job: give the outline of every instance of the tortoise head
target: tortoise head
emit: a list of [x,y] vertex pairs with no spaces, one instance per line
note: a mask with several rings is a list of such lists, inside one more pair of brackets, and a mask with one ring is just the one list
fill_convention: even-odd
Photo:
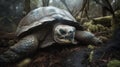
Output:
[[54,40],[58,43],[63,44],[67,44],[71,43],[75,44],[76,43],[74,38],[75,36],[75,34],[76,28],[72,26],[66,25],[62,25],[61,23],[60,25],[56,25],[54,29]]

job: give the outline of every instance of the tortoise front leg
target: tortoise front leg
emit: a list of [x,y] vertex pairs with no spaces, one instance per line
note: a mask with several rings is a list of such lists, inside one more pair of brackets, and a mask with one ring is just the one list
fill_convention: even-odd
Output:
[[81,42],[85,44],[98,45],[96,46],[101,45],[102,45],[102,41],[93,34],[91,32],[85,31],[81,31],[77,30],[75,35],[75,39],[79,42]]
[[10,63],[15,62],[23,58],[36,50],[38,46],[38,41],[35,35],[30,35],[28,36],[27,36],[23,38],[17,43],[13,46],[11,47],[6,51],[2,54],[0,56],[0,63]]

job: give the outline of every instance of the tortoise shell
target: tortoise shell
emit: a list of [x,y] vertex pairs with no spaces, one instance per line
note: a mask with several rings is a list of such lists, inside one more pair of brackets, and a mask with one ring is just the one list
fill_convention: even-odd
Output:
[[69,21],[72,21],[72,23],[70,22],[65,22],[65,23],[74,25],[75,23],[77,27],[78,26],[79,28],[79,23],[76,23],[76,21],[70,13],[65,10],[61,9],[51,6],[47,7],[41,7],[34,10],[33,10],[26,15],[20,22],[17,29],[16,34],[18,36],[22,35],[29,32],[29,31],[33,30],[37,27],[40,27],[45,24],[51,23],[51,24],[53,23],[49,21],[53,21],[57,19],[57,18],[62,19]]

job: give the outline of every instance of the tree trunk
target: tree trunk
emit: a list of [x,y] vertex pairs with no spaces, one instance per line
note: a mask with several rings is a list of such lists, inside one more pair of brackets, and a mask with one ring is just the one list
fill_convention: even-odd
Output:
[[30,0],[25,0],[25,9],[24,9],[27,15],[28,12],[30,12]]
[[49,0],[42,0],[43,6],[49,6]]

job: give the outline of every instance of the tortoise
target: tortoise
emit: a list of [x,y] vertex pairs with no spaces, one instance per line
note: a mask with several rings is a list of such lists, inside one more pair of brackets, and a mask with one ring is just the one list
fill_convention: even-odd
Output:
[[84,29],[80,23],[76,21],[70,13],[65,10],[57,8],[52,6],[47,6],[49,7],[40,7],[36,9],[29,12],[20,22],[16,31],[16,34],[19,40],[16,44],[12,46],[6,51],[0,55],[0,62],[15,62],[32,53],[36,51],[36,49],[41,48],[45,48],[54,44],[61,45],[78,44],[79,42],[83,42],[87,43],[94,44],[96,45],[101,43],[102,42],[91,33],[84,30]]

